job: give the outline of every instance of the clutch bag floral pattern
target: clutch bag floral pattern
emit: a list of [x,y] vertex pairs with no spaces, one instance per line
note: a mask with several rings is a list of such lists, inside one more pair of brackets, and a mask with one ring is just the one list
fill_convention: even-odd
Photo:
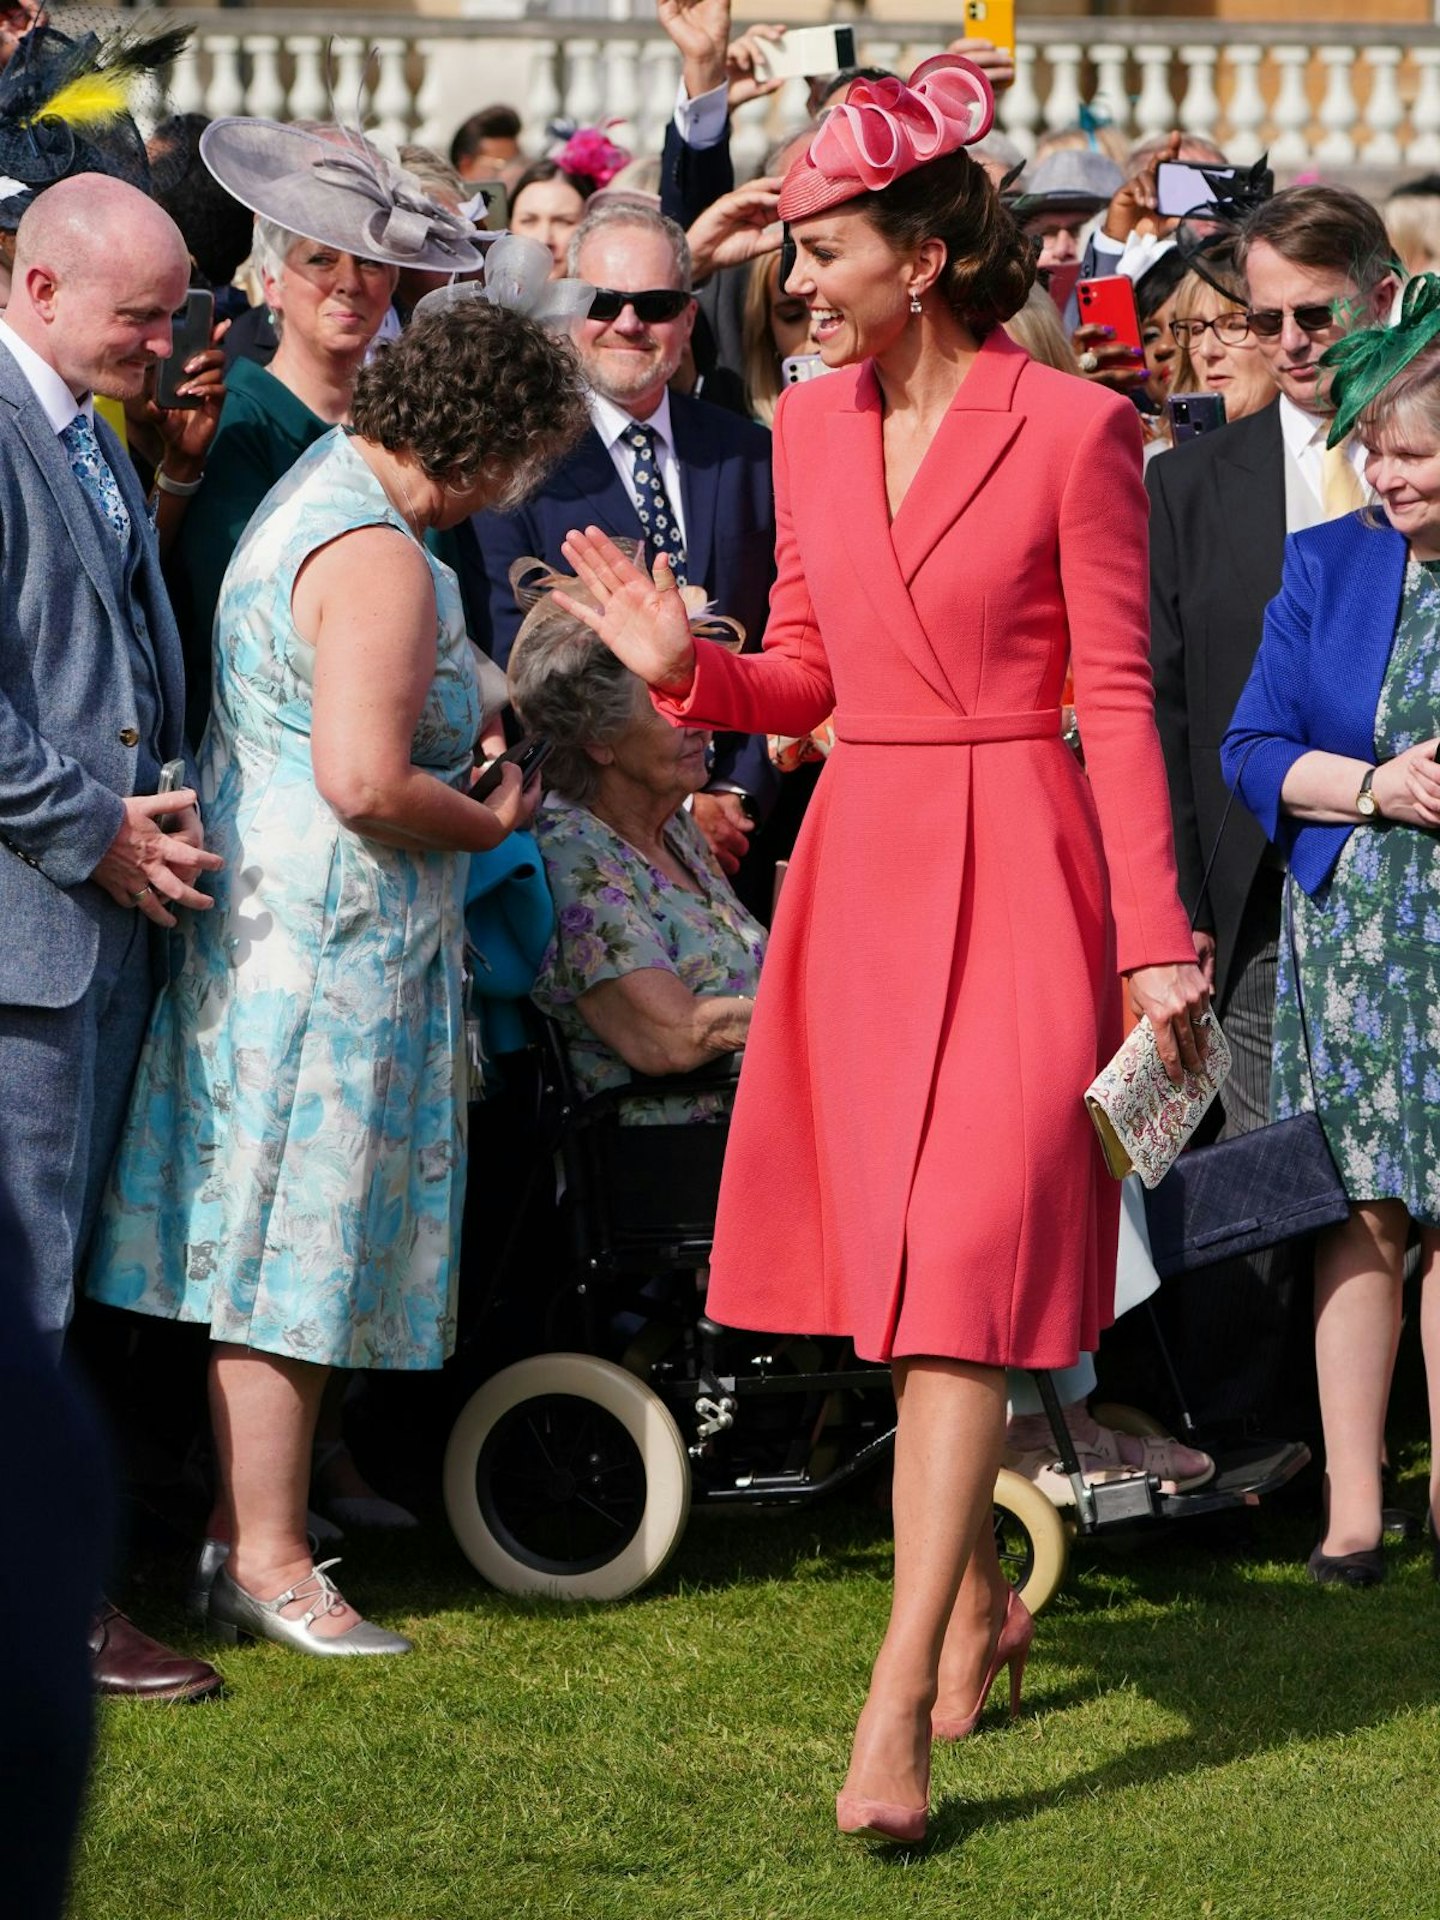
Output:
[[1208,1037],[1200,1071],[1185,1073],[1179,1085],[1168,1079],[1148,1017],[1140,1021],[1085,1094],[1086,1107],[1097,1129],[1109,1172],[1121,1179],[1134,1170],[1148,1189],[1157,1186],[1188,1142],[1230,1072],[1231,1050],[1213,1012],[1207,1012],[1200,1024]]

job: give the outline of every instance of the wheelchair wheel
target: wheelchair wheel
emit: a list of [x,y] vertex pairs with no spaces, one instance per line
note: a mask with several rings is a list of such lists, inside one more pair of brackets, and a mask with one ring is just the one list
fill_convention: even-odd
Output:
[[482,1385],[463,1407],[450,1436],[443,1469],[446,1512],[458,1543],[476,1569],[501,1591],[574,1599],[616,1599],[636,1590],[661,1571],[683,1534],[690,1505],[690,1470],[684,1442],[672,1416],[652,1389],[618,1366],[583,1353],[551,1353],[513,1364]]
[[1159,1420],[1144,1410],[1122,1403],[1098,1403],[1091,1408],[1092,1418],[1100,1425],[1118,1432],[1140,1437],[1173,1438]]
[[993,1521],[1001,1568],[1032,1614],[1037,1614],[1051,1601],[1063,1582],[1068,1559],[1069,1535],[1060,1513],[1029,1480],[1004,1467],[997,1476],[994,1498]]

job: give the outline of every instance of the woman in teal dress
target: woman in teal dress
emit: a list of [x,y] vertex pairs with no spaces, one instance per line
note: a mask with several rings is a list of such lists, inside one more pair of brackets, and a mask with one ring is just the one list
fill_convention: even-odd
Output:
[[[1257,660],[1221,752],[1227,776],[1289,859],[1274,1039],[1273,1108],[1277,1118],[1316,1111],[1351,1205],[1349,1220],[1321,1235],[1316,1248],[1316,1355],[1326,1459],[1325,1520],[1308,1568],[1316,1581],[1369,1587],[1383,1578],[1381,1483],[1385,1416],[1399,1333],[1404,1259],[1412,1232],[1420,1239],[1424,1274],[1421,1331],[1430,1386],[1432,1437],[1440,1428],[1440,773],[1440,279],[1411,281],[1397,325],[1360,334],[1327,351],[1337,412],[1331,445],[1353,429],[1369,452],[1365,470],[1379,506],[1293,537]],[[1432,1516],[1440,1505],[1440,1462],[1431,1486]]]
[[[626,1083],[632,1070],[651,1076],[687,1072],[744,1047],[764,950],[765,932],[740,903],[684,804],[706,785],[708,735],[676,728],[656,713],[645,688],[579,621],[542,596],[521,626],[509,667],[513,703],[528,729],[552,742],[544,776],[547,795],[534,824],[556,910],[556,928],[532,991],[536,1003],[560,1024],[579,1089],[587,1095]],[[724,1094],[628,1102],[623,1117],[630,1124],[712,1122],[729,1104]]]
[[221,1487],[209,1530],[211,1624],[325,1653],[403,1652],[409,1644],[360,1620],[309,1556],[304,1518],[315,1417],[329,1367],[438,1368],[454,1345],[454,1293],[465,1164],[462,950],[466,854],[491,848],[533,810],[513,766],[487,804],[469,797],[482,712],[454,577],[424,549],[423,535],[488,505],[522,498],[584,430],[580,377],[570,349],[533,322],[484,305],[423,316],[358,382],[351,433],[338,428],[310,449],[265,500],[230,564],[217,618],[216,696],[198,781],[208,841],[225,859],[210,912],[188,920],[146,1041],[128,1124],[103,1211],[89,1291],[107,1303],[210,1326],[212,1415]]

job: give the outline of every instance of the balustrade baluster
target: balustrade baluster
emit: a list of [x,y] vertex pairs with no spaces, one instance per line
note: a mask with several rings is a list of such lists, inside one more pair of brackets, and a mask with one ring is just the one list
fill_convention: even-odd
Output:
[[1227,155],[1236,165],[1247,165],[1258,159],[1264,150],[1263,128],[1266,109],[1259,79],[1259,70],[1264,48],[1254,42],[1227,46],[1223,52],[1233,76],[1228,108],[1228,127],[1223,144]]
[[1177,124],[1177,112],[1171,77],[1172,50],[1168,45],[1146,44],[1136,47],[1135,54],[1140,72],[1140,90],[1135,104],[1134,117],[1137,138],[1143,140],[1169,132]]
[[604,117],[606,105],[600,62],[600,43],[592,39],[576,39],[568,43],[567,52],[564,114],[581,127],[593,127]]
[[661,150],[666,126],[673,116],[677,84],[676,66],[670,42],[666,39],[643,42],[640,54],[640,98],[637,110],[637,137],[640,151],[657,152]]
[[416,142],[448,156],[450,139],[454,131],[447,112],[442,111],[446,103],[445,64],[454,58],[456,50],[454,41],[426,37],[414,43],[422,61],[422,77],[415,96]]
[[1319,110],[1318,119],[1325,132],[1315,151],[1315,158],[1328,165],[1345,165],[1354,161],[1356,149],[1351,130],[1358,120],[1358,109],[1353,86],[1354,48],[1332,45],[1319,48],[1319,58],[1327,70],[1326,88]]
[[1213,140],[1219,116],[1219,102],[1215,86],[1215,73],[1219,49],[1210,45],[1189,44],[1180,48],[1180,57],[1188,72],[1186,89],[1180,105],[1178,125],[1187,133]]
[[1440,162],[1440,47],[1413,47],[1410,55],[1417,72],[1417,85],[1410,116],[1411,136],[1404,149],[1405,163],[1411,166],[1433,166]]
[[319,121],[329,118],[329,95],[322,69],[322,41],[321,36],[306,34],[291,38],[290,48],[294,61],[294,76],[289,95],[289,113],[292,120]]
[[1405,116],[1398,83],[1398,70],[1402,56],[1402,48],[1376,46],[1366,50],[1366,60],[1370,70],[1370,86],[1363,117],[1368,134],[1360,150],[1360,159],[1369,165],[1397,165],[1403,158],[1398,134]]
[[333,112],[336,119],[348,126],[364,125],[366,113],[365,93],[367,79],[366,42],[354,36],[336,36],[332,43],[333,64]]
[[1128,50],[1123,43],[1103,42],[1090,47],[1090,57],[1096,69],[1096,82],[1091,104],[1100,113],[1107,117],[1113,126],[1128,137],[1131,115],[1131,106],[1127,83]]
[[275,119],[284,119],[285,98],[278,62],[280,43],[278,35],[245,35],[244,47],[251,60],[251,74],[246,96],[246,112],[257,116]]
[[197,31],[187,49],[174,64],[170,74],[169,93],[172,111],[178,114],[207,112],[208,92],[202,72],[202,60],[208,44],[208,36]]
[[1270,158],[1277,168],[1300,167],[1310,158],[1308,135],[1312,112],[1305,81],[1311,52],[1304,46],[1279,46],[1272,49],[1271,56],[1281,75],[1272,114],[1275,133],[1270,143]]
[[1044,127],[1050,130],[1072,127],[1078,122],[1081,99],[1080,80],[1082,48],[1077,44],[1067,42],[1049,47],[1048,54],[1051,70],[1051,83],[1044,110]]
[[604,116],[619,122],[611,137],[637,155],[651,150],[640,146],[638,135],[639,89],[639,46],[635,41],[616,39],[606,43],[603,54],[605,104]]
[[1036,50],[1032,45],[1021,43],[1016,50],[1016,78],[1011,88],[1001,95],[997,105],[997,118],[1003,130],[1027,158],[1033,155],[1037,129],[1041,118],[1041,104],[1035,88]]
[[378,62],[378,71],[372,103],[378,131],[399,145],[409,141],[412,123],[411,94],[406,72],[407,42],[400,37],[386,37],[375,41],[375,55]]
[[559,83],[559,42],[549,39],[540,39],[533,43],[529,85],[526,92],[525,142],[531,152],[543,151],[546,126],[561,113],[563,104]]
[[214,118],[244,113],[245,101],[239,66],[239,38],[232,34],[207,35],[207,44],[211,57],[211,76],[207,94],[206,111]]

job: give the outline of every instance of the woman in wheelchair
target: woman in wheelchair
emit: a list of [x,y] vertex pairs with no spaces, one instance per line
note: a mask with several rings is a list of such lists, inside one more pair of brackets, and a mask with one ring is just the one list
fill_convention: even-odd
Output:
[[[533,990],[535,1001],[560,1025],[579,1088],[586,1096],[626,1083],[631,1071],[649,1076],[688,1073],[745,1047],[764,948],[765,932],[738,901],[684,804],[707,784],[707,733],[675,728],[655,711],[644,684],[579,620],[542,595],[521,627],[509,665],[513,703],[528,732],[548,738],[547,796],[534,824],[556,910],[556,929]],[[630,1123],[707,1122],[729,1107],[727,1094],[628,1102],[623,1118]]]

